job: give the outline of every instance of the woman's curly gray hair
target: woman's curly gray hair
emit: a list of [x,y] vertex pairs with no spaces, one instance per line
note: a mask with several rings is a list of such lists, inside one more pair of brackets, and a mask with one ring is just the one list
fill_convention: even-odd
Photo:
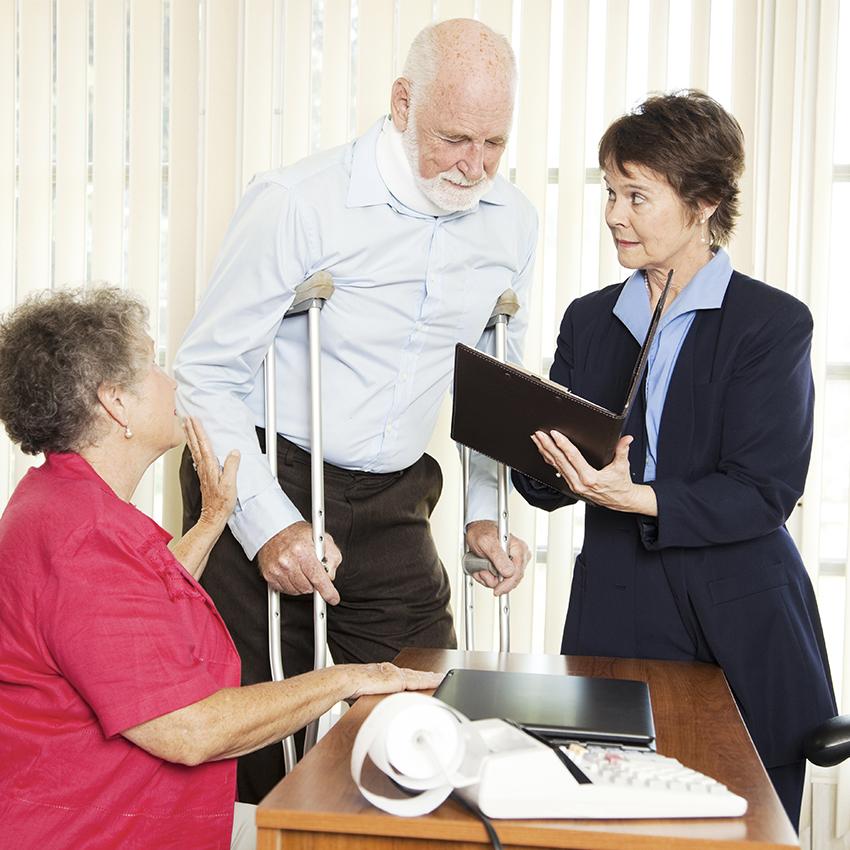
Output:
[[135,296],[111,286],[86,289],[66,289],[44,292],[32,296],[0,320],[0,417],[10,438],[26,453],[77,451],[95,442],[99,438],[97,389],[104,383],[132,389],[142,377],[146,352],[147,306]]

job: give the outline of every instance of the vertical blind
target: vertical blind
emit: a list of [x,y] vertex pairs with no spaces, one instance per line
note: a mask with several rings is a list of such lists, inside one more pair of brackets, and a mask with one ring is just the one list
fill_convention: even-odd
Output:
[[[810,305],[815,318],[813,362],[817,391],[814,450],[805,497],[790,523],[822,600],[833,668],[850,712],[850,584],[847,580],[850,454],[838,445],[850,422],[850,350],[842,349],[843,328],[828,317],[843,305],[837,259],[829,250],[850,224],[850,142],[837,144],[837,98],[839,64],[850,51],[849,0],[255,0],[0,0],[0,310],[6,310],[36,290],[89,281],[108,281],[139,292],[151,307],[151,327],[163,364],[169,364],[208,278],[226,225],[250,176],[352,138],[388,109],[390,87],[414,35],[428,23],[452,17],[476,17],[510,37],[519,59],[519,87],[513,132],[501,171],[527,194],[540,213],[540,238],[525,364],[535,372],[547,369],[558,318],[573,297],[623,278],[604,225],[595,144],[607,123],[654,91],[692,86],[704,88],[735,113],[746,135],[747,170],[743,180],[742,214],[730,251],[736,268],[793,293]],[[542,516],[512,497],[511,526],[536,552],[526,582],[511,596],[514,649],[558,651],[574,555],[581,542],[581,506]],[[460,479],[457,452],[449,440],[447,405],[430,448],[442,465],[446,485],[433,522],[444,563],[456,583],[460,544]],[[175,451],[146,474],[135,501],[176,533],[180,526]],[[33,460],[23,456],[0,437],[0,497],[4,500]],[[494,646],[493,600],[476,590],[477,648]]]

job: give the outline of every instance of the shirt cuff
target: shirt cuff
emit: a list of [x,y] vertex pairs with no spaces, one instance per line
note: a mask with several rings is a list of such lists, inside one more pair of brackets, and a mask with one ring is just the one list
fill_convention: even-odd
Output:
[[259,550],[268,540],[287,527],[304,519],[276,482],[257,495],[243,502],[238,504],[228,523],[233,535],[242,546],[248,559],[253,560]]
[[472,522],[482,520],[497,521],[498,515],[498,487],[496,473],[496,462],[485,456],[472,451],[470,459],[469,487],[467,503],[466,525]]

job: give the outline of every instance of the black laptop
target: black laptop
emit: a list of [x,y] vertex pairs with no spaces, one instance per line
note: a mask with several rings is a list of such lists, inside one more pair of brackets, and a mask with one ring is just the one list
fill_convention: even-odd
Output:
[[487,670],[451,669],[433,695],[473,720],[496,718],[507,719],[552,742],[571,740],[650,747],[654,746],[655,733],[648,686],[645,682],[569,675],[538,674]]

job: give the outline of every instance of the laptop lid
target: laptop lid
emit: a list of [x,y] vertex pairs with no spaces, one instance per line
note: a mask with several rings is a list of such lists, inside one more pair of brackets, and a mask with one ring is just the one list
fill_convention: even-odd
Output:
[[550,740],[581,740],[652,747],[655,735],[648,685],[644,682],[579,676],[539,674],[484,670],[451,669],[433,695],[473,720],[496,718],[508,719]]

